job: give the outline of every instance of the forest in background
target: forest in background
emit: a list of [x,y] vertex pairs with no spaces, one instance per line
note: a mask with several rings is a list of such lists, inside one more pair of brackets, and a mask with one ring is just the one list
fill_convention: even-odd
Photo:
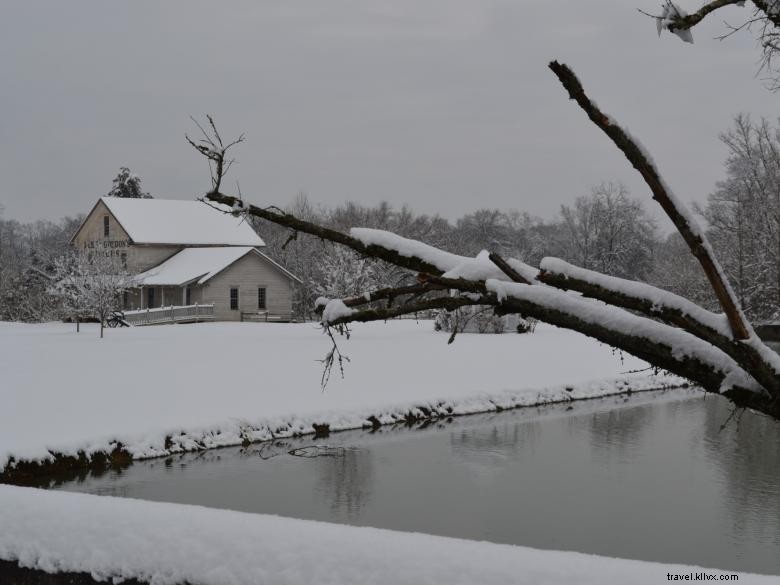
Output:
[[[542,219],[519,210],[479,209],[452,222],[440,216],[421,215],[409,207],[394,208],[386,202],[370,207],[351,202],[331,208],[311,203],[304,193],[297,196],[287,210],[298,217],[341,230],[356,226],[383,229],[463,255],[474,256],[486,249],[536,265],[544,256],[554,256],[595,271],[652,284],[684,296],[708,308],[717,310],[717,304],[697,263],[678,234],[664,235],[646,211],[648,197],[635,197],[622,184],[605,182],[576,197],[570,205],[562,205],[557,217]],[[746,115],[737,115],[731,128],[720,136],[729,153],[724,166],[725,177],[697,211],[748,316],[757,323],[780,317],[780,127],[764,119],[755,121]],[[50,279],[57,258],[64,254],[83,217],[66,217],[58,222],[44,221],[24,223],[4,218],[0,206],[0,321],[48,321],[64,317],[59,301],[50,293]],[[314,301],[318,296],[346,297],[369,289],[396,286],[414,279],[410,273],[357,256],[354,252],[301,233],[292,239],[289,230],[253,217],[253,226],[267,244],[266,252],[305,281],[296,291],[295,310],[298,319],[314,319]],[[111,193],[117,196],[141,196],[116,193],[117,180]],[[139,182],[125,167],[120,171]]]

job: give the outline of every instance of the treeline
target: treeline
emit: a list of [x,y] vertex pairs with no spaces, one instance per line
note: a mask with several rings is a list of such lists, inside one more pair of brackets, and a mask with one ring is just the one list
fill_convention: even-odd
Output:
[[49,279],[45,277],[53,272],[56,258],[62,256],[69,247],[69,241],[83,219],[83,216],[62,218],[59,222],[43,221],[23,223],[10,219],[4,219],[0,207],[0,321],[46,321],[62,318],[60,306],[49,293]]
[[[0,321],[48,321],[64,317],[61,299],[51,294],[51,281],[47,276],[55,273],[55,261],[63,256],[68,249],[70,240],[84,219],[84,214],[62,218],[59,222],[41,221],[26,223],[4,218],[2,205],[0,205]],[[150,194],[142,190],[140,178],[126,167],[121,167],[113,181],[111,190],[105,195],[111,197],[152,198]]]
[[[545,256],[558,256],[581,266],[631,279],[647,281],[652,279],[658,249],[665,244],[659,240],[657,227],[640,202],[631,198],[623,185],[606,183],[595,188],[587,195],[577,198],[571,206],[562,206],[560,216],[553,220],[544,220],[516,210],[481,209],[462,217],[453,223],[440,216],[417,214],[407,207],[396,209],[386,203],[371,207],[350,203],[334,208],[315,206],[302,194],[287,210],[296,216],[339,230],[357,226],[388,230],[405,237],[416,239],[461,255],[474,256],[483,250],[496,251],[505,256],[518,258],[535,265]],[[314,318],[313,309],[315,299],[320,296],[341,297],[359,294],[368,289],[396,286],[412,281],[415,276],[377,261],[360,258],[353,252],[304,234],[295,235],[275,224],[256,219],[254,226],[266,242],[270,254],[303,279],[305,284],[297,290],[296,311],[301,318]]]
[[[395,208],[386,202],[372,207],[349,203],[333,208],[314,205],[302,194],[287,209],[296,216],[343,231],[355,226],[383,229],[464,255],[473,256],[486,249],[536,265],[545,256],[556,256],[583,267],[625,278],[647,282],[687,297],[717,311],[717,305],[697,263],[677,233],[665,237],[646,212],[647,198],[633,198],[621,184],[603,183],[561,208],[556,218],[541,219],[517,210],[479,209],[452,222],[440,216],[419,214],[407,207]],[[725,165],[725,178],[697,211],[708,230],[708,235],[748,316],[756,323],[780,317],[780,128],[765,120],[754,121],[744,114],[736,117],[732,128],[720,137],[730,152]],[[299,318],[312,319],[317,296],[340,297],[411,281],[414,276],[304,234],[296,234],[258,219],[253,226],[267,243],[267,252],[304,280],[296,293],[295,310]],[[65,218],[59,222],[40,221],[28,224],[2,218],[0,208],[0,320],[36,321],[60,318],[59,310],[48,294],[44,273],[49,273],[55,258],[64,252],[82,217]]]

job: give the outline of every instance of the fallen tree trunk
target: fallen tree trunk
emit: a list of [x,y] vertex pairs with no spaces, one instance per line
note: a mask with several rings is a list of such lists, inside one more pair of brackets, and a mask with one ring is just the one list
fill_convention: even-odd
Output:
[[[362,256],[375,258],[417,273],[418,284],[375,290],[349,298],[318,301],[323,311],[322,323],[335,344],[325,361],[327,374],[337,358],[343,364],[331,328],[343,331],[348,323],[382,320],[433,309],[450,311],[465,306],[489,306],[498,314],[518,314],[583,333],[691,381],[708,391],[723,394],[739,406],[752,408],[780,419],[780,358],[760,342],[741,310],[735,296],[705,236],[683,205],[674,197],[640,144],[589,100],[578,79],[568,67],[553,61],[549,66],[593,122],[606,133],[639,172],[700,263],[725,313],[718,316],[679,296],[651,287],[578,269],[558,260],[544,259],[541,272],[517,260],[485,253],[473,258],[462,257],[388,232],[359,228],[344,233],[300,219],[276,207],[259,207],[218,191],[222,176],[211,177],[213,188],[203,200],[223,206],[221,210],[234,215],[251,215],[290,229],[349,247]],[[211,148],[222,140],[210,141],[207,156],[211,162],[224,156],[227,149]]]
[[759,383],[771,392],[780,394],[780,357],[758,340],[736,341],[729,334],[727,323],[718,315],[705,310],[686,299],[646,284],[628,281],[572,266],[558,259],[544,259],[540,265],[541,269],[538,279],[545,284],[561,289],[580,292],[586,297],[597,299],[611,305],[638,312],[651,318],[677,327],[713,345],[728,355],[744,369],[750,372]]
[[602,130],[623,153],[632,165],[641,175],[652,192],[654,198],[661,206],[672,221],[693,254],[700,263],[721,306],[728,319],[735,339],[748,339],[753,331],[740,309],[736,296],[725,278],[723,271],[702,231],[684,207],[666,185],[652,160],[637,141],[591,101],[577,77],[569,67],[552,60],[549,66],[571,97],[583,110],[594,124]]
[[[780,403],[732,359],[714,345],[707,332],[702,332],[703,340],[679,329],[622,311],[618,324],[610,323],[611,316],[598,311],[596,301],[573,297],[544,284],[512,283],[535,294],[501,298],[487,287],[501,281],[445,277],[446,270],[422,259],[376,243],[368,244],[347,234],[328,229],[276,210],[238,203],[239,199],[228,195],[211,193],[206,195],[207,200],[238,208],[244,213],[345,245],[368,256],[385,260],[405,268],[429,267],[432,273],[420,271],[421,284],[372,292],[340,301],[349,309],[375,301],[446,289],[473,296],[443,297],[423,300],[394,307],[355,310],[323,323],[328,327],[338,327],[349,323],[383,320],[431,309],[453,310],[465,306],[493,306],[498,314],[516,313],[558,326],[574,330],[629,353],[657,367],[688,379],[710,392],[721,393],[740,406],[748,407],[780,419]],[[556,293],[568,296],[569,305],[560,304],[562,296],[546,303],[544,297]],[[646,334],[630,333],[631,328],[641,328]],[[709,350],[717,352],[709,360],[706,356]],[[583,317],[597,314],[596,320]],[[388,259],[403,258],[397,263]],[[331,232],[340,234],[333,238]]]

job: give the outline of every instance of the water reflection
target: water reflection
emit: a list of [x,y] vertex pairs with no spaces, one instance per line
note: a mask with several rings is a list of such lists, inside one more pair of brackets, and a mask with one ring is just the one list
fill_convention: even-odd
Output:
[[289,455],[290,450],[313,445],[309,437],[139,462],[125,470],[62,485],[65,489],[166,501],[172,501],[330,521],[613,556],[757,572],[780,574],[780,424],[749,412],[720,430],[731,409],[727,401],[690,390],[673,393],[645,394],[463,418],[410,429],[383,427],[376,432],[360,431],[333,434],[326,442],[336,456],[306,458]]
[[517,459],[520,452],[533,453],[534,443],[541,431],[539,422],[529,421],[519,425],[517,421],[507,421],[505,417],[495,416],[486,419],[484,424],[474,428],[463,428],[451,431],[449,435],[452,453],[461,462],[471,469],[476,477],[486,478],[496,473]]
[[648,407],[638,408],[616,409],[595,413],[588,417],[572,417],[569,422],[574,436],[581,430],[577,427],[583,426],[595,455],[601,457],[606,461],[610,461],[616,458],[622,462],[633,461],[644,443],[644,436],[652,428],[659,413],[659,408]]
[[722,485],[729,504],[725,509],[731,520],[735,535],[741,537],[760,538],[772,540],[775,544],[780,545],[780,495],[778,491],[778,470],[780,466],[780,422],[767,416],[741,410],[735,411],[734,406],[725,400],[715,398],[704,421],[703,444],[708,461],[718,470],[718,478]]
[[345,448],[337,456],[317,457],[314,463],[314,472],[316,476],[316,489],[333,514],[351,520],[358,518],[371,495],[374,476],[373,471],[374,459],[369,449]]

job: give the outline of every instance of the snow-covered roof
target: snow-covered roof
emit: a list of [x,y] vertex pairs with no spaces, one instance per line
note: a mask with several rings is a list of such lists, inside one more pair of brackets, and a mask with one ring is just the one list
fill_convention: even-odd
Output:
[[134,242],[138,244],[220,245],[231,246],[265,246],[263,240],[257,235],[249,224],[241,218],[218,211],[225,206],[208,205],[200,201],[103,197],[102,201]]
[[244,256],[249,253],[255,253],[265,259],[278,268],[289,277],[299,282],[301,280],[252,246],[229,246],[225,247],[204,247],[186,248],[177,253],[159,265],[142,273],[137,276],[137,284],[144,286],[170,285],[179,286],[191,283],[203,284]]

